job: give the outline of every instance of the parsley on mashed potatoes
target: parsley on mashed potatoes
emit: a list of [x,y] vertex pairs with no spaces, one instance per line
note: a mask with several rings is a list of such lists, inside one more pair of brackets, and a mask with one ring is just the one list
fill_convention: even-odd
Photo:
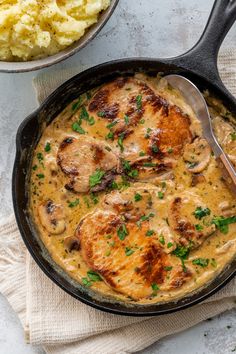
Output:
[[99,13],[110,5],[110,0],[0,0],[0,60],[5,61],[26,61],[36,59],[55,54],[79,39],[84,35],[86,29],[98,21]]

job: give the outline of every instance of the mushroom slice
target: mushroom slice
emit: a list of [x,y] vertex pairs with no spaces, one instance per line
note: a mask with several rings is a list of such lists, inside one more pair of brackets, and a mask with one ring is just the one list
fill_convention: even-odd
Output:
[[[102,141],[98,141],[90,137],[84,136],[80,136],[79,138],[71,137],[65,138],[61,143],[58,151],[57,162],[68,179],[68,183],[64,187],[75,192],[87,193],[89,190],[93,192],[103,190],[107,187],[105,186],[112,181],[119,166],[119,160],[115,153],[111,151],[110,147]],[[91,183],[90,178],[95,174],[93,183]]]
[[199,173],[203,171],[208,165],[210,161],[211,154],[211,150],[206,140],[202,138],[198,137],[190,144],[186,144],[184,151],[183,157],[186,162],[188,163],[188,167],[187,168],[189,172],[194,173]]
[[236,207],[235,203],[234,205],[228,201],[224,201],[219,204],[220,211],[221,209],[221,214],[226,217],[228,217],[236,215]]
[[60,234],[64,232],[66,228],[65,216],[64,215],[62,206],[58,204],[54,204],[52,200],[48,200],[39,206],[38,211],[40,221],[42,225],[50,234],[54,234],[56,235]]
[[79,250],[80,248],[80,244],[79,239],[74,236],[69,236],[64,239],[64,245],[67,251],[68,250],[70,252],[74,250]]
[[199,220],[195,217],[194,213],[197,208],[201,206],[205,208],[203,201],[195,194],[188,191],[180,196],[176,196],[172,201],[170,207],[169,219],[169,224],[171,228],[177,235],[176,243],[185,246],[191,246],[191,248],[196,248],[200,246],[204,241],[208,237],[217,229],[213,223],[208,226],[205,222],[205,226],[203,223],[203,220]]

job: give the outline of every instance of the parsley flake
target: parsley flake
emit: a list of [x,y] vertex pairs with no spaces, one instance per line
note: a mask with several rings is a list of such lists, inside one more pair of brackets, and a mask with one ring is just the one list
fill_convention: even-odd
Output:
[[89,177],[89,184],[91,188],[101,183],[101,181],[105,174],[105,172],[101,170],[97,170],[94,174]]
[[208,215],[210,215],[211,212],[209,208],[207,208],[197,207],[193,214],[194,214],[195,218],[200,220],[204,217]]
[[125,124],[128,125],[129,123],[129,118],[126,114],[124,117]]
[[138,95],[136,98],[136,105],[138,110],[141,110],[142,108],[142,95]]
[[163,235],[160,235],[159,240],[159,242],[163,245],[165,245],[165,240]]
[[128,256],[132,255],[135,251],[128,247],[126,247],[125,250],[125,255]]
[[154,230],[149,230],[146,232],[146,236],[148,236],[148,237],[153,235],[155,232]]
[[226,234],[227,234],[229,229],[228,225],[234,223],[236,223],[236,216],[234,216],[226,218],[222,216],[217,216],[213,218],[212,223],[219,229],[221,233]]
[[72,202],[68,202],[68,207],[73,208],[79,205],[80,201],[78,197],[76,200]]
[[48,142],[47,142],[44,149],[46,153],[47,152],[50,152],[51,150],[51,144]]
[[209,263],[209,259],[205,258],[196,258],[198,259],[194,259],[192,262],[193,265],[197,265],[203,267],[207,267]]
[[78,121],[77,121],[73,123],[72,126],[72,130],[79,133],[80,134],[85,134],[85,130],[81,127]]
[[142,200],[142,195],[141,195],[138,193],[137,192],[134,196],[134,198],[135,202],[139,202],[138,201]]
[[127,229],[125,224],[123,224],[118,228],[117,233],[117,234],[120,240],[123,241],[129,233]]
[[114,121],[107,125],[106,127],[109,129],[110,129],[115,126],[118,122],[115,120]]

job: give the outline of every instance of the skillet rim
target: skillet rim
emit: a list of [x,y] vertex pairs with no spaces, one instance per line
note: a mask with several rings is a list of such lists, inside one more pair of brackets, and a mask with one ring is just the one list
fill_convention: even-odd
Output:
[[[116,67],[120,65],[127,65],[126,72],[130,71],[137,72],[137,70],[130,70],[130,64],[135,62],[141,68],[143,64],[151,64],[151,67],[163,65],[168,67],[168,65],[175,66],[175,70],[196,75],[213,87],[229,100],[236,110],[236,100],[225,90],[204,77],[195,72],[175,64],[175,58],[167,59],[137,58],[128,58],[126,59],[120,59],[100,64],[84,71],[71,78],[61,85],[47,97],[43,103],[32,113],[23,120],[18,129],[16,137],[16,155],[13,169],[12,182],[12,189],[13,203],[16,219],[21,236],[32,257],[47,276],[57,285],[62,289],[75,298],[88,305],[100,310],[114,314],[128,316],[141,317],[146,316],[154,316],[167,314],[182,310],[195,305],[201,302],[218,291],[228,283],[236,274],[236,267],[234,267],[235,260],[231,261],[230,265],[225,267],[212,281],[198,291],[193,292],[178,300],[156,304],[148,305],[132,305],[132,307],[128,307],[124,304],[120,303],[112,306],[112,302],[105,302],[96,303],[94,298],[87,293],[84,293],[74,287],[74,291],[70,290],[66,285],[61,283],[47,267],[41,254],[37,254],[34,249],[33,244],[30,237],[28,237],[21,221],[20,212],[17,197],[18,192],[16,186],[17,177],[20,172],[19,165],[22,155],[21,144],[23,137],[24,129],[30,121],[38,120],[38,115],[52,102],[54,98],[68,86],[82,76],[92,77],[93,72],[104,71],[104,67],[113,66],[115,67],[114,73],[123,70]],[[24,212],[25,220],[29,226],[29,220]],[[158,309],[148,311],[149,307]],[[213,283],[218,281],[218,284],[214,284],[213,288],[211,289]],[[171,304],[174,307],[168,308]],[[105,78],[108,74],[103,74]],[[36,142],[34,137],[32,141]],[[156,72],[159,71],[157,67]],[[51,259],[52,263],[55,262]]]

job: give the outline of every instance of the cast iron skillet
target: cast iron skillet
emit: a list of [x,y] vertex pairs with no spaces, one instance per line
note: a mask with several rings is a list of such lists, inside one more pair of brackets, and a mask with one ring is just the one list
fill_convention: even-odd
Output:
[[90,289],[85,289],[75,282],[55,264],[40,240],[36,227],[32,222],[27,208],[29,200],[28,185],[29,173],[31,166],[32,153],[41,135],[43,122],[48,124],[74,99],[84,92],[103,83],[113,79],[119,75],[127,75],[136,72],[145,72],[151,76],[163,71],[165,74],[176,73],[187,76],[201,89],[208,89],[212,94],[221,99],[228,109],[236,114],[236,100],[225,88],[219,76],[217,68],[217,55],[221,44],[228,31],[236,19],[236,1],[232,2],[228,0],[216,0],[205,30],[200,40],[191,50],[179,57],[168,59],[133,58],[113,61],[96,66],[77,75],[65,83],[49,96],[43,104],[20,125],[16,139],[17,149],[12,182],[14,208],[17,222],[23,239],[31,255],[48,277],[68,293],[81,301],[98,309],[116,314],[136,316],[145,316],[165,314],[191,306],[202,301],[220,289],[236,274],[236,260],[223,270],[216,279],[197,292],[191,294],[180,300],[161,304],[143,305],[130,305],[98,295]]

